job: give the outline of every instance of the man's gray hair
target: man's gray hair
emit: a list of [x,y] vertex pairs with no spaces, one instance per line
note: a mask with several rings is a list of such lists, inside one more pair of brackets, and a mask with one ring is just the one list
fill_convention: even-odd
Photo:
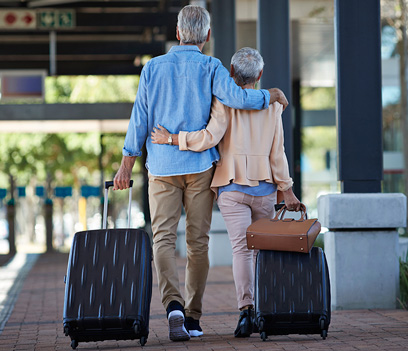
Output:
[[256,49],[245,47],[236,52],[233,56],[231,60],[231,64],[234,68],[234,79],[237,85],[243,86],[244,85],[254,83],[256,82],[258,78],[260,73],[264,66],[264,62],[262,57]]
[[178,15],[178,21],[177,25],[179,30],[180,39],[182,43],[189,44],[200,44],[205,42],[207,38],[208,32],[210,28],[210,16],[207,10],[202,7],[193,5],[188,5],[181,10]]

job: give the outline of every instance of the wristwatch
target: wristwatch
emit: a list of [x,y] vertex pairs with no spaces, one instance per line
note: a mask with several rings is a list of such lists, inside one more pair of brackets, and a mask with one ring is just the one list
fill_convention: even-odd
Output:
[[173,145],[172,139],[172,135],[170,134],[168,138],[168,140],[167,140],[169,145]]

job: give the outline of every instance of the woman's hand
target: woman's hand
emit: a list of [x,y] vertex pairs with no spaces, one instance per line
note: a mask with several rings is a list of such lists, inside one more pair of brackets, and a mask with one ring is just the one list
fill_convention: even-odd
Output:
[[152,132],[151,133],[151,137],[152,143],[159,144],[166,144],[168,143],[168,139],[171,134],[165,128],[158,124],[158,128],[154,127]]
[[288,210],[291,211],[300,211],[301,205],[300,201],[297,198],[293,192],[292,188],[282,192],[284,199],[285,204]]

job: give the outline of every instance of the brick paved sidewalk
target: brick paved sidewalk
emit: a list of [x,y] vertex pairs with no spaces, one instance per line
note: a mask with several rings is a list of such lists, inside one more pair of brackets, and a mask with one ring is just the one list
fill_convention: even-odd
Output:
[[[218,351],[229,350],[358,350],[408,350],[408,311],[390,310],[336,311],[332,313],[332,319],[327,339],[323,340],[317,335],[270,336],[264,343],[258,335],[253,334],[250,338],[236,339],[233,335],[238,316],[231,267],[217,267],[211,268],[204,303],[204,315],[201,322],[205,335],[186,342],[171,342],[168,338],[168,329],[164,311],[160,302],[156,280],[154,279],[149,338],[143,349],[154,351],[159,350],[214,350]],[[68,256],[64,254],[45,254],[40,257],[26,279],[11,315],[0,337],[0,350],[10,351],[15,350],[43,351],[54,350],[71,350],[69,338],[63,334],[62,317],[64,294],[64,285],[63,278],[65,274]],[[79,343],[78,350],[142,350],[137,341],[106,341],[102,342]],[[184,277],[183,267],[186,261],[179,259],[180,279]]]

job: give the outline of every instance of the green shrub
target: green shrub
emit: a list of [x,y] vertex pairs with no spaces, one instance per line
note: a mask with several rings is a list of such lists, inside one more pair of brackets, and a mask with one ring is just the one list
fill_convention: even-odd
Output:
[[402,309],[408,310],[408,251],[407,254],[405,262],[400,258],[399,260],[400,264],[400,299],[398,299]]
[[323,249],[324,251],[324,239],[323,235],[325,234],[319,234],[315,241],[313,246],[315,247],[319,247]]

